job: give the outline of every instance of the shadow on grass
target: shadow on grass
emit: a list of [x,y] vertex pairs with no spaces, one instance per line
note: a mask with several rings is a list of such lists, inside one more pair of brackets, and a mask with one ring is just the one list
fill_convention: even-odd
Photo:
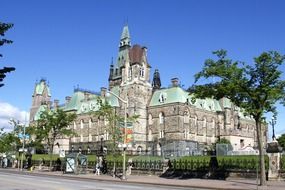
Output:
[[214,171],[198,169],[196,170],[180,170],[168,169],[161,175],[160,176],[160,177],[170,179],[189,179],[193,178],[206,179],[213,179],[224,180],[229,176],[229,172],[226,171],[221,169],[218,169]]
[[176,169],[173,168],[171,163],[169,161],[168,165],[168,169],[159,177],[165,178],[172,179],[189,179],[193,178],[206,179],[213,179],[224,180],[229,176],[229,172],[222,168],[219,168],[218,164],[217,159],[216,157],[211,157],[210,164],[209,162],[209,167],[201,167],[194,170],[190,170]]

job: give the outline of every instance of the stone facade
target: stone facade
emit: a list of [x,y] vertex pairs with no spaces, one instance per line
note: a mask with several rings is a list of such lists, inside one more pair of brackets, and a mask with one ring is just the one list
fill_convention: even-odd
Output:
[[[244,115],[241,110],[234,105],[227,99],[216,100],[210,99],[191,101],[192,96],[179,86],[179,79],[175,78],[171,80],[172,86],[168,88],[161,88],[160,76],[157,69],[155,70],[152,84],[150,78],[151,67],[147,60],[147,48],[139,45],[131,46],[130,36],[128,26],[125,26],[120,40],[118,56],[117,60],[110,65],[109,84],[109,90],[118,96],[107,97],[104,89],[99,93],[81,89],[75,89],[74,93],[71,97],[67,96],[64,105],[58,105],[58,101],[54,102],[53,107],[61,107],[68,112],[74,112],[78,114],[77,120],[69,126],[79,135],[69,138],[69,146],[65,149],[77,149],[80,147],[83,149],[97,149],[102,142],[107,142],[111,139],[108,130],[108,122],[89,114],[89,113],[99,108],[95,100],[99,97],[105,99],[113,106],[116,113],[123,116],[125,107],[127,105],[127,116],[139,115],[138,121],[132,124],[133,128],[133,140],[129,149],[138,150],[146,150],[159,152],[166,147],[171,151],[173,151],[171,147],[177,141],[179,149],[179,143],[184,142],[183,146],[191,154],[193,147],[187,147],[196,143],[195,149],[202,149],[213,144],[220,138],[225,138],[231,141],[234,150],[239,150],[246,146],[257,146],[256,140],[255,123],[253,119]],[[48,109],[52,105],[43,107],[43,105],[47,105],[50,99],[50,95],[48,85],[43,81],[36,84],[30,118],[31,122],[37,119],[40,111],[44,109]],[[265,127],[265,140],[267,135]],[[128,105],[122,101],[121,100],[127,101]]]

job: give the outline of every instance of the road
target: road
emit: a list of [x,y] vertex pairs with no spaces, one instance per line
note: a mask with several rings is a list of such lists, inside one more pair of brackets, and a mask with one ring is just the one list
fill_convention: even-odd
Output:
[[116,189],[121,190],[169,190],[173,189],[182,190],[193,190],[198,188],[192,188],[187,187],[187,188],[155,185],[137,184],[139,183],[133,184],[119,182],[101,181],[91,179],[87,180],[77,179],[71,179],[55,176],[37,176],[29,175],[22,173],[18,173],[0,172],[0,189],[3,190],[112,190]]

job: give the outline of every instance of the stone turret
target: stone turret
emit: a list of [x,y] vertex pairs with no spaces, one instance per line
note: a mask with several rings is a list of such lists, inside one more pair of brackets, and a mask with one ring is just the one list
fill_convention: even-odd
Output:
[[33,121],[36,113],[42,104],[43,105],[47,105],[51,102],[50,101],[51,96],[49,86],[46,81],[45,79],[41,79],[40,82],[36,83],[35,86],[34,92],[32,96],[32,106],[30,110],[30,121]]
[[154,72],[152,84],[153,90],[154,91],[161,88],[161,85],[160,74],[158,70],[159,69],[155,69],[155,72]]

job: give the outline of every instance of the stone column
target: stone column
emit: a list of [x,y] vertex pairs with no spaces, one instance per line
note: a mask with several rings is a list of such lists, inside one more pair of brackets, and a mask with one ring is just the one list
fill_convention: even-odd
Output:
[[268,176],[268,180],[278,180],[280,176],[279,177],[280,165],[280,159],[281,157],[279,152],[277,153],[268,153],[269,159],[269,163]]
[[267,146],[266,152],[268,153],[269,159],[268,179],[269,180],[278,180],[280,176],[280,161],[281,157],[280,153],[282,150],[282,149],[279,145],[277,141],[274,138],[273,142],[268,143]]

